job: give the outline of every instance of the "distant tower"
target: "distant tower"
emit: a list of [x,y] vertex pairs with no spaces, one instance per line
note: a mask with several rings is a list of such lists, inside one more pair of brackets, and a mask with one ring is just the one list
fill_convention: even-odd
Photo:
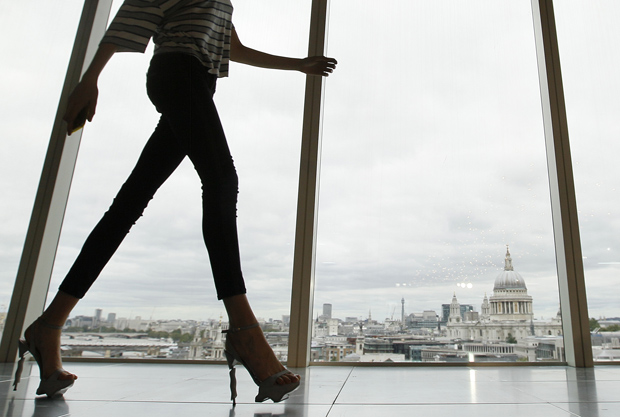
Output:
[[461,318],[460,305],[456,297],[455,293],[454,293],[452,301],[450,305],[450,312],[448,320],[449,323],[459,323],[461,322]]
[[220,360],[224,358],[224,343],[222,339],[222,318],[220,315],[220,320],[218,324],[217,330],[215,333],[216,337],[213,343],[212,350],[212,358],[217,359],[215,360]]
[[357,337],[356,344],[356,353],[360,356],[364,355],[364,351],[365,337],[363,331],[363,324],[361,321],[359,324],[359,336]]
[[507,250],[505,260],[505,271],[514,271],[514,269],[512,263],[512,259],[509,250],[509,245],[505,245],[507,246]]
[[194,337],[190,345],[189,357],[192,359],[201,359],[203,355],[202,354],[202,343],[201,330],[198,325],[195,330]]
[[95,327],[100,325],[101,321],[102,313],[102,309],[96,309],[95,312],[94,322],[93,324]]
[[402,306],[401,313],[401,325],[404,326],[405,320],[405,301],[403,297],[401,301]]
[[481,306],[481,315],[483,320],[485,319],[489,319],[490,317],[491,306],[488,300],[487,294],[485,292],[485,294],[482,305]]
[[325,320],[333,318],[332,317],[332,304],[325,303],[324,305],[323,303],[323,315]]

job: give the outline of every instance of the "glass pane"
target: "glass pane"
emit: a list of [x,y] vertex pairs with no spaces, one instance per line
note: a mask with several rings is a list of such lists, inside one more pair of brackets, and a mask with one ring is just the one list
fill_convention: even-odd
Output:
[[[150,334],[151,338],[120,351],[108,350],[84,339],[66,343],[66,355],[158,357],[188,359],[219,359],[222,355],[214,348],[220,329],[220,323],[227,320],[223,306],[216,298],[208,258],[201,232],[201,185],[192,165],[186,160],[158,192],[89,293],[75,310],[67,332],[79,339],[79,332],[84,328],[102,333],[124,331]],[[263,70],[232,64],[229,79],[220,79],[215,96],[240,179],[238,218],[243,268],[250,300],[271,342],[282,359],[286,359],[291,286],[296,197],[305,80],[302,74]],[[85,238],[107,208],[133,166],[158,120],[158,115],[145,94],[144,79],[152,53],[151,47],[144,55],[127,53],[114,56],[100,77],[100,95],[95,120],[86,126],[49,297],[55,292],[77,255]],[[234,21],[241,40],[248,46],[282,55],[302,56],[307,47],[310,2],[271,1],[267,5],[246,0],[235,2]],[[263,25],[266,19],[278,21],[278,25]],[[117,336],[105,334],[107,342]],[[121,4],[115,1],[113,14]]]
[[386,0],[380,8],[370,1],[331,1],[328,54],[338,59],[339,67],[326,84],[316,271],[315,318],[312,354],[315,361],[405,361],[464,362],[564,360],[558,291],[536,57],[530,1],[447,1],[435,2]]
[[585,271],[594,361],[620,361],[620,297],[613,289],[620,272],[620,171],[616,159],[620,146],[618,139],[620,129],[617,122],[620,106],[617,99],[620,94],[620,83],[617,76],[617,70],[620,65],[620,53],[617,48],[620,32],[617,22],[620,12],[620,4],[611,0],[588,2],[569,0],[555,3],[555,7],[567,112],[575,179],[584,265]]
[[[0,43],[0,55],[2,59],[2,76],[0,80],[0,113],[0,134],[4,140],[4,151],[0,153],[0,188],[2,195],[0,202],[0,266],[0,336],[4,327],[4,322],[9,305],[37,188],[72,47],[84,0],[64,0],[61,9],[56,3],[45,0],[0,2],[0,14],[3,18],[0,35],[5,42]],[[28,22],[28,27],[35,30],[24,30],[24,22]]]

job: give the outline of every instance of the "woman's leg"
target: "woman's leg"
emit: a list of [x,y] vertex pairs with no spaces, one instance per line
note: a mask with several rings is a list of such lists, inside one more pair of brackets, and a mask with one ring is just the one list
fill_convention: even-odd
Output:
[[[70,313],[77,303],[79,299],[59,291],[56,296],[42,315],[40,319],[31,324],[25,331],[25,337],[29,343],[36,346],[42,357],[40,373],[43,379],[50,377],[57,369],[62,368],[62,363],[60,355],[60,340],[61,330],[41,324],[39,320],[43,320],[47,324],[56,327],[63,327]],[[58,377],[61,380],[77,379],[77,375],[66,372]]]
[[[52,326],[63,326],[72,310],[94,282],[101,272],[133,225],[141,215],[157,190],[181,162],[184,156],[165,121],[161,121],[146,145],[134,169],[119,192],[110,208],[90,234],[74,264],[62,283],[56,296],[41,316],[42,320]],[[60,330],[43,325],[37,321],[28,327],[25,333],[26,339],[38,349],[41,355],[43,368],[41,372],[42,377],[46,378],[62,366],[60,354]],[[58,378],[75,380],[76,376],[67,372]]]
[[[258,379],[262,381],[284,369],[281,363],[277,360],[260,327],[256,327],[236,333],[229,333],[227,337],[233,345],[236,351],[248,364]],[[222,299],[229,317],[229,328],[241,328],[249,326],[257,322],[257,320],[251,308],[248,300],[245,294],[234,296]],[[289,373],[278,378],[277,383],[281,385],[299,381],[300,379],[299,375]]]
[[167,122],[162,119],[146,144],[132,172],[118,193],[109,209],[95,227],[85,242],[81,251],[69,272],[59,287],[60,291],[81,299],[92,285],[138,219],[142,216],[145,209],[157,190],[165,182],[178,166],[185,156],[174,137]]
[[[212,98],[215,88],[215,80],[195,58],[188,56],[161,56],[153,58],[157,65],[152,64],[149,76],[149,96],[158,109],[169,122],[180,144],[192,162],[202,182],[203,192],[203,234],[208,251],[218,296],[223,301],[228,314],[230,327],[243,327],[258,322],[245,295],[246,291],[241,271],[236,222],[236,210],[238,186],[237,175],[215,104]],[[284,369],[277,359],[259,327],[227,335],[227,337],[258,379],[262,381]],[[279,385],[299,381],[299,375],[286,374],[278,379]]]
[[246,291],[241,269],[237,234],[236,211],[238,187],[238,178],[216,107],[212,98],[215,88],[215,76],[208,74],[207,69],[194,57],[183,54],[162,54],[154,57],[150,67],[147,85],[149,96],[164,119],[168,121],[180,147],[191,161],[201,180],[203,196],[203,237],[208,251],[217,293],[219,299],[245,293]]

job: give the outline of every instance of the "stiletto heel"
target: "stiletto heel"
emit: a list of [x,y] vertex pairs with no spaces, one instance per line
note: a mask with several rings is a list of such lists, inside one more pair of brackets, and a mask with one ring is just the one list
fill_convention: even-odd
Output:
[[[282,376],[288,374],[293,374],[287,368],[261,381],[257,378],[253,372],[237,353],[229,339],[227,338],[224,351],[230,371],[230,379],[231,399],[233,402],[233,408],[236,404],[236,382],[235,365],[240,364],[244,366],[256,384],[260,388],[254,401],[261,402],[270,399],[275,402],[279,402],[288,398],[288,394],[298,388],[300,384],[300,380],[286,384],[281,385],[277,384],[277,380]],[[221,333],[229,334],[251,329],[260,326],[256,323],[249,326],[225,330]]]
[[[33,356],[39,367],[41,376],[41,380],[36,392],[37,395],[46,395],[50,398],[64,394],[74,383],[74,379],[66,380],[60,380],[59,378],[65,371],[61,368],[57,369],[54,373],[47,378],[42,378],[43,369],[41,356],[35,344],[25,339],[18,340],[19,358],[15,375],[14,386],[14,390],[16,390],[21,378],[21,374],[23,369],[23,364],[27,351]],[[50,329],[61,330],[61,326],[52,325],[46,322],[40,317],[34,322]]]
[[231,399],[233,402],[233,407],[236,406],[236,399],[237,395],[236,386],[236,371],[235,367],[236,363],[234,358],[229,352],[225,350],[225,354],[230,371],[229,370],[230,380]]
[[28,351],[27,345],[22,340],[18,340],[18,358],[19,358],[15,375],[13,386],[15,391],[17,390],[17,386],[21,379],[21,375],[23,370],[23,366],[25,355]]

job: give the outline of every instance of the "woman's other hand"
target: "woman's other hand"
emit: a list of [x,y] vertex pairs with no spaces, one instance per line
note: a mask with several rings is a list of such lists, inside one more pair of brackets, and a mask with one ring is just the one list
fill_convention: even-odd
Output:
[[308,75],[327,76],[333,72],[336,67],[337,62],[334,58],[330,58],[322,56],[313,56],[302,59],[299,70],[300,71]]

